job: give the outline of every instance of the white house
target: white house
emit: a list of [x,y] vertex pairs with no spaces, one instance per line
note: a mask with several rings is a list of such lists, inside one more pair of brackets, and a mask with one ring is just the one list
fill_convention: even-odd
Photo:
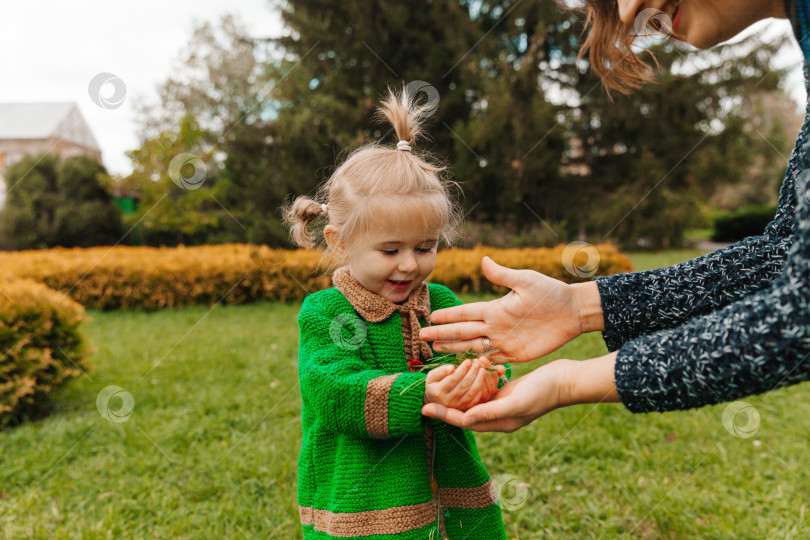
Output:
[[14,187],[6,185],[5,174],[9,167],[27,155],[37,155],[45,153],[55,154],[63,158],[85,155],[102,163],[101,150],[88,125],[75,103],[0,103],[0,207],[4,206],[7,190]]

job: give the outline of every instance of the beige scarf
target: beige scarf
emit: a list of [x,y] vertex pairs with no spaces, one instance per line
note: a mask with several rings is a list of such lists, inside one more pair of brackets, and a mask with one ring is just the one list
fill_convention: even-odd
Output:
[[334,285],[348,300],[362,318],[371,323],[381,322],[389,317],[395,312],[399,311],[402,321],[402,329],[406,359],[409,360],[421,358],[423,361],[432,358],[432,352],[427,343],[419,339],[419,318],[423,317],[430,326],[430,299],[427,284],[423,282],[412,291],[406,301],[401,304],[396,304],[381,296],[366,289],[351,275],[348,265],[335,270],[332,278]]

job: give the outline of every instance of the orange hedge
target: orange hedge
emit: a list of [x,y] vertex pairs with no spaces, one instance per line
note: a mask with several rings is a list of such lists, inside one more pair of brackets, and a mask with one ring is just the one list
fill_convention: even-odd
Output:
[[34,281],[26,279],[0,279],[0,348],[3,356],[0,362],[0,428],[9,424],[14,424],[28,417],[38,416],[48,410],[50,393],[67,380],[90,370],[87,358],[89,351],[79,330],[79,325],[84,316],[84,308],[63,294]]
[[[246,244],[226,244],[209,246],[166,248],[137,247],[57,248],[45,250],[0,253],[0,277],[28,277],[66,294],[87,307],[100,310],[136,308],[150,310],[194,304],[241,303],[257,300],[289,301],[300,300],[309,293],[332,286],[322,252],[315,250],[284,250]],[[515,268],[531,268],[567,282],[585,281],[595,269],[595,276],[631,271],[630,261],[611,244],[600,245],[565,251],[564,244],[553,248],[521,249],[503,249],[480,247],[468,250],[450,249],[440,251],[431,281],[442,283],[457,291],[493,291],[492,285],[481,276],[480,257],[489,254],[496,262]]]

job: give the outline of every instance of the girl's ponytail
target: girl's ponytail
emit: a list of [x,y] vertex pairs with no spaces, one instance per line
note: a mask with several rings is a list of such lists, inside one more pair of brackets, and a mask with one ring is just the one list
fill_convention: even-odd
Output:
[[399,141],[405,141],[412,147],[416,139],[422,135],[424,121],[436,107],[430,104],[417,104],[406,86],[398,95],[389,88],[387,96],[377,109],[376,116],[378,120],[390,123],[395,131]]
[[306,196],[300,196],[291,203],[286,206],[283,211],[285,221],[291,226],[290,234],[293,240],[298,246],[310,248],[316,245],[313,235],[309,230],[309,226],[319,217],[325,213],[325,206]]

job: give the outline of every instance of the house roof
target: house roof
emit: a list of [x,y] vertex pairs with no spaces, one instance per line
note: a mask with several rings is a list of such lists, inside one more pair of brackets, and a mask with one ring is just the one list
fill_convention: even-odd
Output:
[[0,139],[46,139],[54,137],[101,152],[100,148],[84,118],[81,114],[76,104],[71,102],[52,103],[0,103]]

